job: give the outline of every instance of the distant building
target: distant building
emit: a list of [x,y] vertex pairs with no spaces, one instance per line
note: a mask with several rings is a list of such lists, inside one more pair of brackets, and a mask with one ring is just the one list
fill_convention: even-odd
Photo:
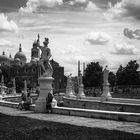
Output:
[[[0,67],[4,76],[5,79],[4,80],[6,85],[9,86],[9,85],[12,86],[12,79],[15,78],[16,82],[16,87],[19,92],[23,89],[24,84],[23,84],[25,79],[27,82],[28,88],[32,88],[38,86],[38,78],[41,76],[42,72],[39,62],[40,56],[40,50],[37,45],[39,44],[37,44],[39,40],[38,40],[34,42],[32,47],[31,50],[31,58],[30,62],[27,62],[27,60],[26,56],[22,50],[21,43],[19,46],[19,50],[15,55],[13,59],[11,55],[9,57],[6,55],[4,51],[3,52],[1,56],[0,54],[0,62],[1,66]],[[66,86],[66,77],[64,74],[64,67],[61,67],[58,62],[57,62],[52,59],[51,61],[51,65],[52,65],[54,71],[53,74],[54,81],[53,84],[54,91],[64,91]]]

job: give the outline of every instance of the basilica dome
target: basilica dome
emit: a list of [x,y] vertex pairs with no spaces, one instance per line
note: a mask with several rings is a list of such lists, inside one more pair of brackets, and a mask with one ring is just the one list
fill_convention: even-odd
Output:
[[9,58],[8,57],[5,53],[4,51],[1,56],[0,54],[0,62],[4,62],[9,61]]
[[22,51],[21,45],[20,43],[19,52],[16,53],[14,57],[14,60],[20,59],[21,62],[26,63],[27,59],[26,56]]

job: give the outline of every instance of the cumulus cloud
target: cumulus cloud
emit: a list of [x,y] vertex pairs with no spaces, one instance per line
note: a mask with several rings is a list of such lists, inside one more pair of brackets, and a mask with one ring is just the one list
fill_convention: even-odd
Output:
[[113,53],[115,54],[122,55],[135,55],[137,52],[137,48],[136,50],[135,46],[126,44],[127,43],[120,44],[116,44],[118,43],[114,44],[114,49]]
[[86,38],[86,42],[90,43],[91,45],[95,45],[93,44],[98,45],[104,45],[108,43],[111,39],[111,38],[107,33],[103,32],[92,32],[88,34]]
[[5,51],[10,52],[15,51],[15,47],[13,43],[12,42],[7,40],[3,38],[0,38],[0,47],[1,51]]
[[74,5],[81,5],[81,6],[86,4],[86,2],[87,4],[89,0],[72,0],[66,1],[64,0],[63,3],[66,4],[73,6]]
[[98,53],[94,54],[94,59],[91,61],[98,62],[103,66],[109,65],[108,64],[109,62],[108,61],[105,54],[101,53]]
[[76,10],[79,9],[85,10],[89,11],[98,10],[100,9],[98,5],[100,3],[97,3],[93,0],[28,0],[25,7],[21,7],[19,10],[20,13],[23,14],[29,14],[34,12],[38,12],[45,11],[51,8],[60,8],[65,9],[69,8],[67,9],[75,8]]
[[90,1],[85,9],[85,10],[90,11],[100,10],[101,9],[97,7],[94,3]]
[[26,7],[21,7],[19,10],[20,13],[30,13],[35,12],[39,10],[51,8],[58,6],[63,4],[63,1],[61,0],[28,0],[26,4]]
[[88,0],[75,0],[75,3],[84,3],[88,2]]
[[124,36],[128,37],[130,39],[135,39],[140,40],[140,29],[137,29],[134,31],[127,28],[125,28],[123,32],[124,34]]
[[17,32],[18,31],[18,27],[14,21],[12,20],[8,20],[8,17],[6,16],[2,13],[0,15],[0,31],[4,31],[13,32]]
[[122,0],[122,1],[118,3],[109,9],[105,15],[109,18],[116,18],[120,19],[124,17],[134,17],[138,19],[140,19],[140,13],[139,15],[140,11],[140,0],[132,0],[134,1],[128,0]]
[[12,46],[12,43],[9,41],[2,38],[0,38],[0,46]]

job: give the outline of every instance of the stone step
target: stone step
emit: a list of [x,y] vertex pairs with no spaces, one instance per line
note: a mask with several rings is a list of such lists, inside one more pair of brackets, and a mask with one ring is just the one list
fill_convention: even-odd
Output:
[[[84,117],[92,118],[107,119],[113,120],[124,121],[136,122],[140,123],[140,113],[123,112],[113,111],[96,110],[86,109],[77,108],[61,107],[53,107],[53,113],[58,114],[68,115]],[[1,100],[0,102],[0,106],[4,106],[13,108],[17,108],[18,107],[18,103],[10,102]],[[33,104],[31,105],[30,106],[30,110],[34,111],[35,109],[35,105]]]
[[77,116],[84,117],[92,118],[107,119],[114,120],[123,121],[138,122],[139,124],[140,120],[140,113],[136,113],[124,112],[108,111],[98,110],[84,109],[76,108],[60,107],[54,107],[53,109],[53,113],[67,115]]

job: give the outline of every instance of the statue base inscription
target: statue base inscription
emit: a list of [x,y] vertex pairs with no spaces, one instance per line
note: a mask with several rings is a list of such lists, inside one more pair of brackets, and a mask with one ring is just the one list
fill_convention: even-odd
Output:
[[49,77],[40,77],[39,79],[40,87],[40,91],[39,96],[35,104],[35,112],[37,112],[41,113],[46,112],[46,98],[48,97],[48,93],[51,92],[52,94],[53,90],[52,87],[52,83],[54,79],[55,78]]

